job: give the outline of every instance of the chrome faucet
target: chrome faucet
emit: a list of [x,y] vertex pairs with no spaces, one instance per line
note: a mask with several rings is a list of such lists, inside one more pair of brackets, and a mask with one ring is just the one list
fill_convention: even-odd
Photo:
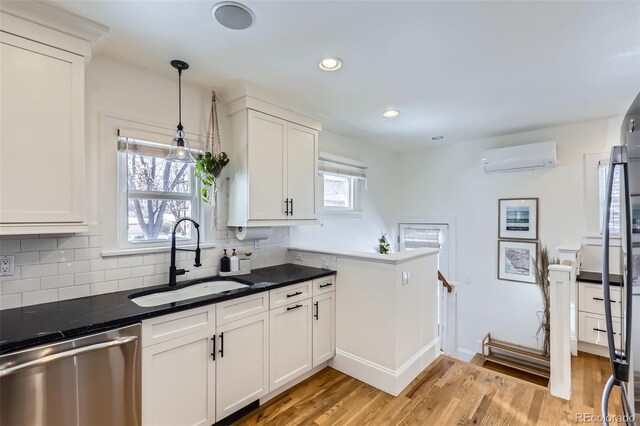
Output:
[[[197,222],[190,218],[181,218],[175,224],[172,232],[171,255],[171,263],[169,273],[169,287],[176,287],[176,275],[184,275],[188,270],[176,268],[176,251],[184,251],[195,252],[194,267],[201,267],[200,258],[200,252],[201,252],[199,244],[200,239],[199,226],[200,226]],[[197,241],[195,249],[176,248],[176,231],[179,224],[184,221],[190,221],[196,229],[197,235]]]

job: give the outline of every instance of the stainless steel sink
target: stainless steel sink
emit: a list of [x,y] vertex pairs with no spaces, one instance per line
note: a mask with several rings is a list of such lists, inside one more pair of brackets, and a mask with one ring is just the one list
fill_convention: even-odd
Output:
[[171,291],[161,290],[155,293],[145,295],[130,299],[139,306],[144,307],[151,307],[196,298],[219,293],[246,287],[249,285],[230,280],[213,280],[206,282],[193,285],[176,290]]

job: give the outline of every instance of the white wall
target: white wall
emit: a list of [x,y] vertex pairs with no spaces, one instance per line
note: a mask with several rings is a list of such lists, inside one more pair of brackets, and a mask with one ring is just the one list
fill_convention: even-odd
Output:
[[350,158],[363,162],[367,165],[367,189],[362,192],[362,212],[360,216],[341,218],[334,215],[320,215],[320,225],[314,225],[293,227],[290,232],[292,245],[307,245],[316,247],[368,252],[376,251],[378,237],[385,232],[392,246],[397,232],[395,220],[396,214],[396,180],[397,171],[395,165],[398,158],[398,153],[380,146],[356,140],[324,129],[319,135],[319,150],[332,154]]
[[[590,233],[586,211],[584,173],[584,153],[607,152],[616,139],[612,130],[620,122],[616,120],[599,120],[536,131],[459,143],[452,143],[406,152],[401,155],[398,170],[400,175],[398,210],[403,216],[456,218],[456,275],[459,281],[458,328],[458,345],[468,351],[477,352],[477,341],[488,331],[498,338],[529,346],[538,346],[535,337],[538,324],[536,313],[542,306],[538,286],[529,284],[497,280],[498,198],[539,197],[539,237],[542,243],[552,250],[559,244],[581,243],[584,236]],[[548,140],[556,140],[559,148],[559,166],[548,170],[485,175],[480,168],[481,153],[487,149]]]

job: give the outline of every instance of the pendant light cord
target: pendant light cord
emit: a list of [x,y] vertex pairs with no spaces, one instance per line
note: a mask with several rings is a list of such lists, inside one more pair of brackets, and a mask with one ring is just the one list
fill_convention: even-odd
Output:
[[179,79],[179,122],[178,129],[180,130],[184,129],[183,128],[181,121],[181,79],[182,69],[178,69]]

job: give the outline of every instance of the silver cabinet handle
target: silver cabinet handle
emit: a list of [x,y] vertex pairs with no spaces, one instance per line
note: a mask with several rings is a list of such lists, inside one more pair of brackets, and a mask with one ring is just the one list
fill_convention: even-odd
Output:
[[6,368],[0,370],[0,378],[9,375],[26,368],[43,365],[59,360],[94,351],[104,349],[120,346],[129,343],[138,339],[138,336],[128,336],[109,341],[82,347],[59,353],[50,355],[31,361]]

